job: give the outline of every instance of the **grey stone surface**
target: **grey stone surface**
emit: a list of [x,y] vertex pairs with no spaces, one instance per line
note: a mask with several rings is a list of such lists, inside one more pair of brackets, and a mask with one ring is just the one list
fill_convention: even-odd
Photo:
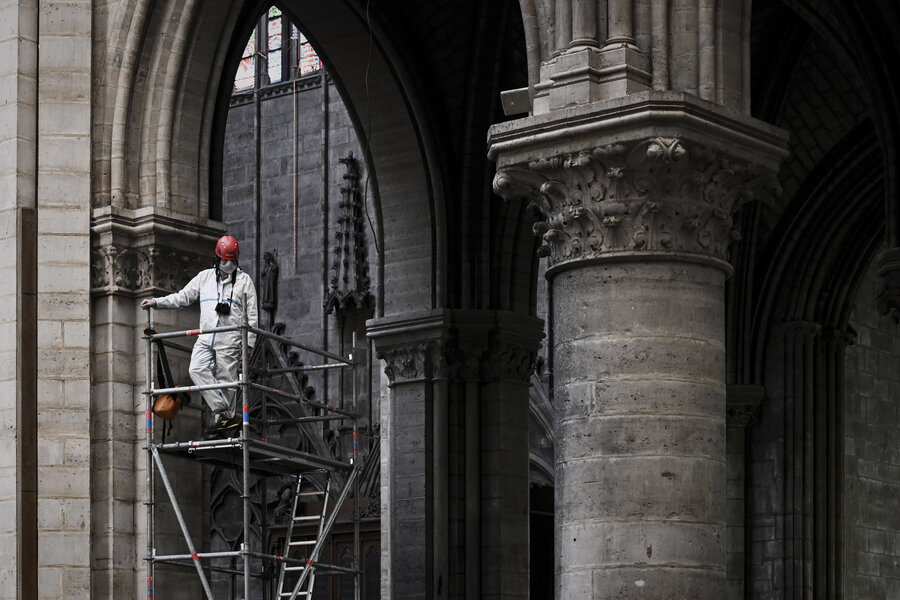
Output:
[[[650,265],[608,264],[570,269],[553,277],[556,373],[554,381],[561,406],[556,429],[556,493],[559,597],[674,597],[681,585],[695,598],[720,598],[724,596],[725,447],[724,342],[721,328],[714,325],[724,319],[722,300],[724,278],[721,269],[660,261]],[[568,387],[593,392],[590,408],[571,402]],[[585,315],[585,302],[592,303],[595,327],[585,327],[576,315]],[[660,304],[659,286],[683,301]],[[691,586],[698,572],[703,572],[703,588]],[[680,579],[680,573],[693,573],[690,582]],[[652,390],[653,404],[642,400]],[[706,399],[701,405],[693,401],[694,397]],[[609,393],[620,401],[610,403]]]
[[897,402],[900,398],[900,326],[887,317],[879,316],[875,310],[878,282],[872,267],[859,287],[849,322],[857,334],[856,343],[846,349],[844,420],[844,516],[844,544],[842,554],[845,562],[844,597],[892,598],[900,584],[900,511],[897,503],[900,496],[900,444],[897,440],[896,431],[900,424]]

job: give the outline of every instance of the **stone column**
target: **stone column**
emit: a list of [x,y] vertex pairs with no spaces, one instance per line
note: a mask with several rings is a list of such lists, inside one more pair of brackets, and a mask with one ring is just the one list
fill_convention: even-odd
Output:
[[382,399],[382,598],[448,598],[527,599],[529,582],[528,537],[529,468],[528,459],[528,380],[544,328],[541,320],[500,311],[438,310],[423,314],[369,321],[369,336],[374,340],[391,386],[388,397]]
[[0,579],[4,584],[0,590],[0,599],[37,598],[38,589],[38,294],[37,190],[35,169],[38,149],[37,116],[38,9],[36,3],[0,1],[0,19],[6,32],[0,40],[0,53],[4,58],[4,66],[0,73],[0,175],[0,257],[0,425],[0,521]]
[[444,569],[447,561],[439,535],[447,515],[435,509],[435,504],[442,505],[447,501],[443,483],[446,473],[436,472],[435,465],[445,463],[446,444],[442,442],[448,431],[435,427],[443,421],[446,390],[440,370],[443,347],[448,336],[449,316],[444,311],[438,310],[399,318],[369,321],[369,335],[375,342],[378,357],[383,360],[390,391],[388,397],[382,399],[381,415],[382,455],[382,577],[381,597],[386,598],[408,598],[412,600],[437,597],[448,576]]
[[772,175],[783,153],[784,138],[777,129],[681,94],[645,92],[630,97],[542,115],[492,127],[490,156],[498,161],[495,190],[509,199],[526,198],[536,218],[535,233],[541,236],[553,297],[553,391],[559,411],[556,424],[556,598],[722,599],[725,595],[725,388],[724,283],[731,269],[726,260],[727,246],[736,236],[731,215],[755,194],[778,187]]
[[736,385],[727,387],[727,431],[726,436],[727,458],[727,485],[726,504],[727,522],[726,533],[727,575],[727,591],[726,598],[737,600],[745,597],[745,573],[746,557],[745,530],[746,514],[745,507],[747,471],[746,467],[747,429],[754,421],[766,391],[761,386]]
[[496,600],[529,599],[529,434],[529,382],[540,340],[543,336],[543,321],[504,312],[492,313],[487,350],[481,361],[481,387],[478,405],[480,458],[480,513],[479,528],[482,584],[478,598]]
[[[91,588],[93,597],[144,597],[147,592],[146,568],[147,544],[145,489],[147,456],[144,442],[145,412],[145,347],[142,333],[147,313],[139,308],[139,299],[176,292],[210,262],[216,240],[222,233],[215,222],[183,216],[178,219],[150,208],[131,210],[108,206],[95,208],[92,217],[91,283],[92,335],[91,346],[91,499],[95,514],[90,524],[92,569]],[[199,466],[185,461],[172,461],[169,474],[181,482],[175,486],[186,518],[194,532],[205,531],[204,479]],[[161,331],[197,327],[198,310],[194,307],[176,311],[153,311],[154,327]],[[161,507],[154,529],[159,539],[181,536],[161,486],[156,491],[156,501]],[[157,596],[171,594],[179,585],[183,594],[203,595],[196,578],[184,579],[163,576],[154,581]],[[187,384],[187,353],[170,350],[167,354],[177,383]],[[178,416],[177,430],[185,435],[201,430],[198,413],[184,409]],[[197,406],[203,404],[198,393],[192,399]],[[174,340],[190,346],[192,341]]]

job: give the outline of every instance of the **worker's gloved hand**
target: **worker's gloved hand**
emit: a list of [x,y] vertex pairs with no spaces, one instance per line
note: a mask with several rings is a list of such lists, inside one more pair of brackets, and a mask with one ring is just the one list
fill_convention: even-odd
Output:
[[157,304],[156,300],[152,298],[142,300],[140,307],[141,309],[148,310],[151,308],[156,306]]

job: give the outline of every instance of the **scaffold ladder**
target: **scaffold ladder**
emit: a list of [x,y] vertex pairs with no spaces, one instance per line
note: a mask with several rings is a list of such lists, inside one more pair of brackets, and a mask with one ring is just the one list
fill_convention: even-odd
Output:
[[[291,516],[287,527],[283,555],[283,559],[279,573],[276,598],[312,598],[315,581],[315,572],[310,557],[314,547],[322,535],[330,493],[331,483],[331,475],[329,471],[326,475],[326,482],[323,490],[301,491],[304,480],[303,474],[299,474],[296,479],[296,485]],[[283,591],[287,573],[296,572],[301,572],[307,569],[310,571],[303,585],[291,591]],[[295,527],[299,524],[308,525],[316,523],[316,530],[315,537],[311,539],[294,539]],[[301,515],[304,499],[322,498],[321,512],[310,515]],[[295,562],[289,559],[293,558],[300,559]]]

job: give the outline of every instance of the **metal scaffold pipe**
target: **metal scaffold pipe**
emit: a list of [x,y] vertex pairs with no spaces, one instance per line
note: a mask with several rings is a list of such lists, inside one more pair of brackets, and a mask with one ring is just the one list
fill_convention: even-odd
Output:
[[165,470],[162,465],[156,446],[151,444],[151,452],[154,460],[159,468],[159,473],[167,493],[172,503],[173,510],[175,514],[190,553],[190,557],[193,561],[205,592],[209,600],[213,600],[212,592],[204,571],[199,561],[199,556],[196,551],[186,524],[179,506],[169,479]]
[[[146,477],[147,513],[146,517],[147,523],[147,554],[148,558],[147,567],[147,600],[153,600],[153,589],[154,563],[152,558],[154,553],[154,537],[153,506],[154,502],[153,485],[153,461],[150,452],[153,442],[153,427],[152,410],[154,398],[152,394],[152,337],[145,334],[145,354],[146,408],[145,443],[148,450],[146,460]],[[152,331],[151,310],[147,309],[146,332]]]
[[[360,569],[360,538],[359,517],[360,509],[359,505],[360,485],[359,477],[355,477],[354,481],[353,522],[354,546],[355,551],[353,559],[354,577],[354,600],[361,600]],[[358,416],[353,417],[353,450],[352,461],[355,469],[360,469],[359,458],[359,443]],[[359,415],[358,398],[358,389],[357,372],[355,368],[351,373],[352,377],[352,411],[355,415]],[[357,337],[356,331],[352,332],[352,343],[350,361],[357,365],[358,359],[356,355]]]
[[[244,565],[244,599],[250,599],[250,517],[251,513],[250,498],[250,479],[249,428],[250,424],[249,413],[249,352],[248,335],[249,325],[248,314],[244,310],[242,319],[241,336],[241,372],[240,376],[242,408],[242,423],[241,436],[243,459],[243,541],[241,547]],[[242,297],[243,305],[247,306],[246,293]]]
[[[259,576],[267,586],[265,574],[251,572],[251,560],[269,562],[289,571],[303,571],[292,596],[297,597],[300,586],[306,581],[311,593],[316,571],[323,575],[348,575],[354,578],[354,600],[360,600],[360,478],[363,471],[359,446],[359,360],[356,356],[356,335],[354,331],[351,352],[346,358],[251,326],[246,312],[240,325],[157,333],[152,329],[151,313],[148,309],[146,335],[146,379],[147,521],[148,600],[154,597],[154,564],[159,563],[196,570],[207,598],[213,599],[207,572],[222,572],[243,578],[243,598],[251,598],[251,580]],[[241,470],[243,537],[239,550],[216,552],[196,551],[162,459],[162,454],[179,456]],[[251,472],[264,478],[292,473],[328,474],[328,485],[344,480],[336,502],[330,501],[326,491],[318,532],[313,542],[298,542],[293,546],[309,547],[309,554],[301,558],[263,553],[268,534],[266,522],[256,543],[251,534]],[[239,388],[240,406],[232,397],[230,409],[241,412],[241,428],[232,437],[156,444],[154,440],[153,413],[155,399],[160,395]],[[162,340],[183,336],[192,336],[230,331],[240,333],[240,374],[236,381],[193,386],[172,386],[171,375],[159,382],[170,386],[154,390],[153,369],[153,344],[158,345],[164,371],[169,372],[163,346],[173,344]],[[352,449],[344,448],[349,462],[335,459],[334,451],[323,441],[324,431],[304,425],[301,429],[318,453],[268,443],[266,429],[269,425],[314,423],[348,419],[352,422]],[[338,406],[312,401],[302,395],[295,375],[299,372],[349,368],[351,372],[352,398],[335,402]],[[154,484],[157,474],[164,485],[190,553],[156,555]],[[352,513],[354,553],[352,567],[324,564],[317,560],[330,538],[333,527],[351,493],[353,497]],[[268,420],[266,403],[276,397],[297,400],[298,417]],[[252,359],[264,356],[274,357],[281,369],[251,368],[250,335],[269,339],[267,352],[254,352]],[[319,365],[291,366],[284,346],[296,347],[334,361]],[[279,376],[281,383],[287,383],[295,393],[290,393],[250,380],[251,374],[264,377]],[[250,417],[251,395],[255,389],[258,403],[254,419],[263,427],[258,431],[251,429]],[[202,567],[199,560],[229,558],[234,559],[230,568],[209,564]],[[298,498],[320,492],[300,492],[299,478],[296,493]],[[263,587],[263,597],[270,597],[271,590]],[[253,547],[261,539],[263,548]],[[318,415],[313,409],[324,411]]]
[[272,333],[268,331],[253,327],[248,328],[252,333],[275,340],[306,351],[333,359],[337,361],[349,365],[353,364],[348,359],[339,355],[323,350],[311,347],[292,339]]

